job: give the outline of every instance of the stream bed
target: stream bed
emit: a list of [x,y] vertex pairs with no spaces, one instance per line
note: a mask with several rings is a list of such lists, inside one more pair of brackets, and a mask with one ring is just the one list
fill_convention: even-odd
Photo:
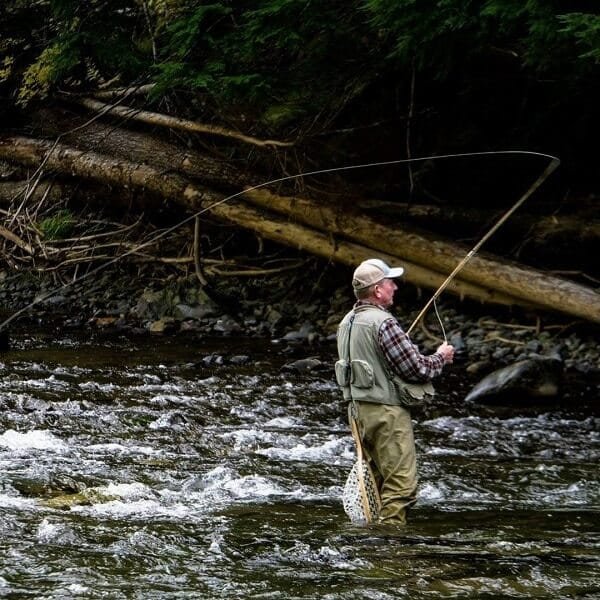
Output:
[[[272,340],[223,338],[195,342],[172,338],[54,338],[37,333],[22,333],[0,360],[0,598],[271,598],[374,599],[405,598],[596,598],[600,596],[600,509],[598,416],[590,407],[559,403],[517,411],[464,405],[459,365],[455,369],[452,397],[447,389],[453,381],[441,383],[433,408],[414,417],[420,467],[420,498],[405,529],[362,528],[351,524],[343,512],[340,496],[355,453],[331,369],[300,373],[282,368],[293,360],[285,345]],[[333,347],[315,351],[326,365],[332,359]]]

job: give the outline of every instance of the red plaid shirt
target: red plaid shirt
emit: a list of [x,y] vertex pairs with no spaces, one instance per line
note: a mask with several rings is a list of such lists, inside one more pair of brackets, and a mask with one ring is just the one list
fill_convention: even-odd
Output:
[[[391,369],[403,379],[409,382],[424,382],[429,381],[440,374],[445,363],[443,356],[437,352],[428,356],[421,354],[417,346],[412,343],[408,335],[404,332],[396,319],[390,313],[390,318],[385,320],[380,327],[378,334],[378,340],[383,353]],[[358,301],[354,307],[371,304],[364,301]]]

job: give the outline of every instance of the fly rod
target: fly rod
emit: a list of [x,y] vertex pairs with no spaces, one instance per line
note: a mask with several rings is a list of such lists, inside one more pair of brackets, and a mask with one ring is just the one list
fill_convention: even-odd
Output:
[[[408,336],[414,328],[426,313],[430,307],[441,294],[447,286],[484,244],[510,217],[541,185],[560,164],[560,160],[556,157],[547,156],[552,160],[542,173],[531,185],[526,191],[509,210],[504,213],[501,217],[485,234],[465,256],[443,282],[438,288],[430,299],[419,313],[409,328],[406,332]],[[443,325],[436,308],[436,314],[444,333],[444,340],[447,341]]]

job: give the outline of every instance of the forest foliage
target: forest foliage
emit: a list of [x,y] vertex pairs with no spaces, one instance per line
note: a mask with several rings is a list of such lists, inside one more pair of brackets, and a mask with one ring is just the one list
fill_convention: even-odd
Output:
[[587,163],[587,136],[598,123],[600,52],[600,18],[596,2],[551,0],[329,0],[325,2],[303,0],[7,0],[0,9],[0,100],[3,110],[21,110],[35,103],[50,101],[57,92],[88,93],[100,87],[155,83],[151,99],[157,106],[186,117],[232,123],[247,131],[304,140],[313,138],[326,139],[330,132],[364,130],[365,135],[339,139],[349,154],[374,143],[383,154],[391,147],[402,147],[407,120],[411,116],[413,150],[426,153],[469,148],[520,146],[571,156],[573,164]]

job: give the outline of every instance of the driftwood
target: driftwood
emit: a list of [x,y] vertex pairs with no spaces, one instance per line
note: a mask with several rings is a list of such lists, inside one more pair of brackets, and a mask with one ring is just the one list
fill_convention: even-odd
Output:
[[[0,138],[0,157],[34,166],[45,160],[46,168],[64,174],[131,189],[143,190],[177,203],[194,213],[204,208],[216,217],[255,231],[266,238],[345,264],[354,265],[375,254],[390,262],[402,261],[407,270],[406,279],[418,286],[437,288],[456,263],[456,256],[464,256],[464,249],[447,243],[423,238],[413,233],[391,231],[369,220],[352,218],[304,199],[279,197],[260,189],[246,194],[249,200],[285,215],[285,218],[265,215],[262,211],[239,202],[222,202],[224,195],[195,184],[179,174],[161,172],[147,165],[137,164],[92,152],[85,152],[57,144],[49,154],[52,144],[22,137]],[[519,266],[495,262],[488,258],[475,257],[468,277],[454,280],[448,290],[459,295],[489,302],[544,307],[600,323],[600,296],[590,289]]]

